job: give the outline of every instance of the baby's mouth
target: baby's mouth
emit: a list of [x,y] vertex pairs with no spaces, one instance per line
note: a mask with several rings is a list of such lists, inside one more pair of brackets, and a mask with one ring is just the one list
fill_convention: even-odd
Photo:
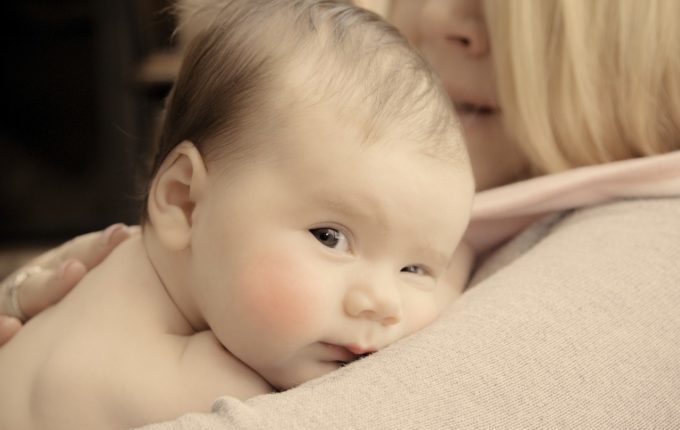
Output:
[[325,342],[321,343],[332,352],[332,361],[342,366],[343,366],[371,354],[376,351],[374,348],[364,348],[354,344],[346,345],[341,345]]
[[353,361],[357,358],[357,354],[356,354],[347,348],[345,346],[326,342],[321,342],[330,353],[327,358],[329,361],[333,361],[338,363],[342,363],[346,364]]
[[358,357],[365,356],[369,355],[376,351],[376,349],[371,347],[362,347],[358,345],[354,344],[351,344],[344,347],[353,353]]

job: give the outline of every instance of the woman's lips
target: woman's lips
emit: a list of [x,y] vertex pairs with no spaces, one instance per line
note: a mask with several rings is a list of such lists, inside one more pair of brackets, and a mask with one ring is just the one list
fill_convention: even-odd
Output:
[[455,109],[458,115],[477,115],[481,116],[486,115],[490,115],[494,114],[498,112],[498,108],[492,105],[483,105],[465,102],[453,102],[454,109]]
[[480,105],[464,102],[452,102],[457,116],[463,128],[468,136],[482,130],[486,129],[491,125],[491,121],[496,119],[501,110],[491,105]]

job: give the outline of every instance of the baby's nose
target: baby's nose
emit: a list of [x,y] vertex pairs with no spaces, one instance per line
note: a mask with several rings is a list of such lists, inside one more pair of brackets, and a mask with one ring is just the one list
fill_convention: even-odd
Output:
[[352,317],[359,318],[363,318],[378,322],[384,325],[393,325],[399,323],[402,318],[402,301],[400,293],[397,286],[380,282],[361,282],[360,284],[352,288],[347,292],[344,305],[346,313]]

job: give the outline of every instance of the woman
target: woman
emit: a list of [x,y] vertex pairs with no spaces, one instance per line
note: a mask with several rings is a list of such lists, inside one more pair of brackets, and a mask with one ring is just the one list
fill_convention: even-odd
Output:
[[[606,203],[601,195],[534,211],[518,212],[524,223],[557,208],[577,207],[541,218],[507,244],[490,253],[479,266],[470,289],[437,324],[387,350],[296,389],[243,402],[225,398],[216,401],[212,415],[193,415],[148,429],[218,428],[677,428],[680,424],[679,312],[680,297],[680,192],[675,181],[664,182],[665,187],[647,187],[628,177],[636,192],[618,182],[613,194],[629,197]],[[463,122],[479,190],[495,189],[481,194],[479,200],[507,189],[532,194],[538,189],[562,190],[555,182],[583,191],[584,183],[603,191],[602,181],[576,183],[587,165],[594,176],[637,169],[637,163],[676,155],[680,147],[680,33],[675,21],[680,14],[680,3],[673,0],[640,2],[572,0],[432,0],[426,1],[398,0],[391,5],[391,19],[431,63],[442,79]],[[21,283],[19,303],[29,316],[40,308],[35,303],[48,292],[30,294],[50,273],[33,274]],[[85,238],[80,245],[94,247],[94,238]]]

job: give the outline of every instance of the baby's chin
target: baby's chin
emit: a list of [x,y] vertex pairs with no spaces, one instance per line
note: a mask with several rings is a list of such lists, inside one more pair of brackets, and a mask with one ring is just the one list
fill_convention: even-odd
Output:
[[317,362],[306,365],[302,365],[291,368],[284,368],[268,371],[261,372],[261,375],[275,388],[279,391],[284,391],[295,387],[310,381],[324,376],[342,367],[347,364],[337,362]]

